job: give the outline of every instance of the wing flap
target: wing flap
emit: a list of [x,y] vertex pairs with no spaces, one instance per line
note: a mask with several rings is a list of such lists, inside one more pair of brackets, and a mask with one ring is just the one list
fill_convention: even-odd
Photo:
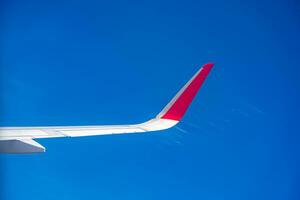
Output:
[[40,153],[45,152],[45,148],[41,145],[35,141],[31,139],[24,139],[20,140],[10,140],[0,141],[0,153]]

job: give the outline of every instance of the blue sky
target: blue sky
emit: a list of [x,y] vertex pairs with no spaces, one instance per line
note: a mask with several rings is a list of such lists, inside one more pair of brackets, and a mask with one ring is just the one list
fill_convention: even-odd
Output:
[[28,199],[182,199],[236,200],[245,199],[299,199],[299,161],[299,88],[300,18],[298,1],[269,0],[221,1],[110,1],[32,1],[10,0],[1,2],[1,30],[0,34],[1,54],[1,126],[68,125],[116,124],[141,122],[155,116],[203,63],[213,61],[216,65],[179,127],[167,131],[145,134],[120,135],[79,138],[42,139],[37,141],[47,147],[47,153],[35,155],[0,155],[0,196],[5,200]]

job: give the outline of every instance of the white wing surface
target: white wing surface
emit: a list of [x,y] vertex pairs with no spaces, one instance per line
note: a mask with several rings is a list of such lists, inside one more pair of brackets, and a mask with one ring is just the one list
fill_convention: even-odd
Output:
[[122,125],[110,125],[88,126],[60,126],[38,127],[0,127],[0,153],[33,153],[44,152],[45,148],[32,139],[59,137],[68,137],[91,136],[111,134],[117,134],[138,133],[162,130],[170,128],[176,125],[181,119],[203,83],[208,74],[213,66],[212,62],[203,66],[186,84],[169,103],[155,118],[140,124]]

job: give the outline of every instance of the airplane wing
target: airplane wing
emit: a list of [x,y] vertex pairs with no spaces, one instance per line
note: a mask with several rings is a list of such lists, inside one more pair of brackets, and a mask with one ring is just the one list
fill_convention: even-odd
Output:
[[203,66],[184,86],[160,113],[154,118],[143,123],[127,125],[114,125],[80,126],[60,126],[38,127],[0,127],[0,153],[32,153],[45,152],[45,148],[33,140],[40,138],[67,137],[91,136],[113,134],[139,133],[162,130],[170,128],[176,125],[180,121],[209,73],[213,66],[212,62]]

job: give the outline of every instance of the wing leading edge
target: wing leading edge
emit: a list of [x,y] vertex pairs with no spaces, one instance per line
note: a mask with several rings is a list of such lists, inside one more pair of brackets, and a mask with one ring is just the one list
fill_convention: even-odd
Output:
[[109,126],[111,125],[91,126],[61,126],[53,127],[55,126],[45,127],[0,127],[0,153],[31,153],[44,152],[45,148],[32,139],[58,137],[69,137],[90,136],[112,134],[138,133],[162,130],[170,128],[176,125],[180,121],[208,75],[214,64],[212,63],[207,63],[192,77],[176,95],[156,117],[143,123],[128,125],[117,125]]

